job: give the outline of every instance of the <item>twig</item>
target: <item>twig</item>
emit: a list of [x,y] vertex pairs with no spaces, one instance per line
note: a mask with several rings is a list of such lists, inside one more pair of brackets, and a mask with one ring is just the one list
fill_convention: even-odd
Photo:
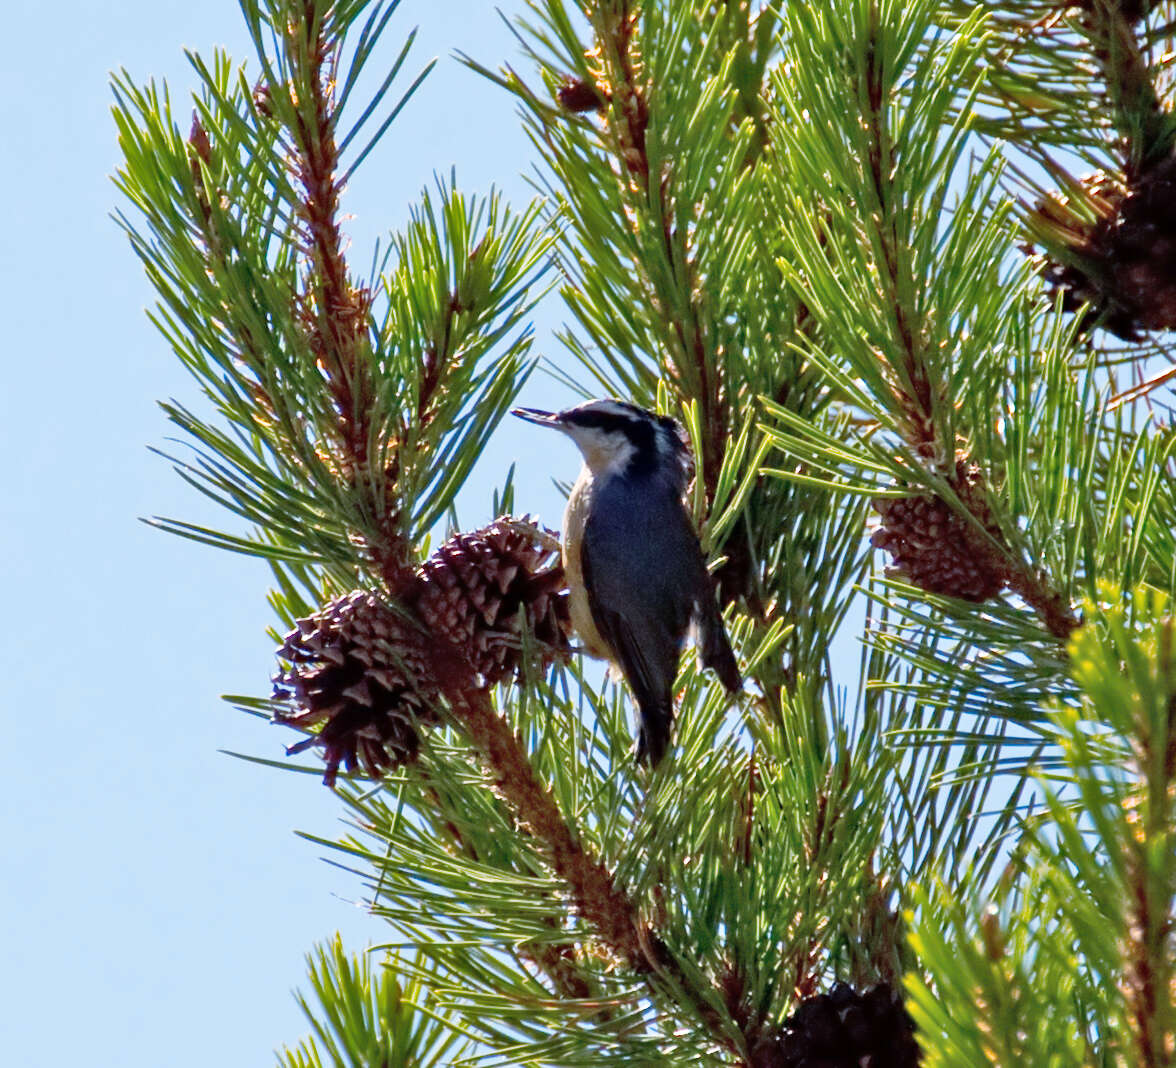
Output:
[[1129,184],[1139,178],[1147,163],[1172,146],[1162,143],[1167,123],[1167,115],[1153,80],[1150,68],[1141,51],[1132,22],[1123,12],[1123,5],[1113,0],[1089,0],[1083,6],[1086,12],[1082,22],[1093,52],[1102,69],[1117,128],[1125,148],[1124,173]]
[[[595,988],[577,961],[574,943],[569,942],[557,943],[534,941],[524,943],[518,947],[518,953],[544,972],[558,995],[563,998],[580,1000],[595,996]],[[431,799],[440,823],[457,848],[474,861],[480,861],[478,850],[467,838],[458,826],[444,814],[445,807],[440,795],[434,786],[428,784],[425,788]],[[553,930],[562,930],[558,917],[554,914],[545,921]]]
[[693,1008],[720,1044],[735,1053],[737,1046],[706,993],[697,989],[676,964],[664,943],[642,918],[635,903],[616,884],[612,873],[579,842],[560,812],[549,790],[538,780],[521,739],[493,707],[487,693],[461,678],[468,672],[448,651],[437,651],[439,676],[449,680],[446,690],[458,719],[493,776],[493,785],[519,819],[542,844],[556,875],[567,885],[575,911],[593,928],[603,943],[634,972],[645,977],[655,991],[661,984]]
[[[672,174],[652,175],[646,144],[649,115],[645,91],[633,53],[633,41],[638,15],[627,2],[597,27],[604,53],[614,61],[606,89],[614,102],[607,113],[622,164],[640,193],[639,203],[646,209],[654,203],[655,183],[659,211],[656,223],[668,264],[675,264],[675,236],[671,208],[673,199]],[[675,335],[683,363],[674,367],[684,394],[699,401],[702,429],[702,455],[698,458],[708,503],[713,502],[723,449],[729,430],[729,415],[720,376],[712,374],[706,343],[706,332],[699,307],[698,288],[692,282],[693,265],[688,252],[683,256],[686,278],[675,278],[681,291],[687,295],[685,317],[673,316],[672,309],[681,303],[674,294],[661,293],[655,305],[663,311],[665,324]]]
[[[922,332],[900,294],[901,285],[898,235],[887,225],[890,175],[893,169],[893,144],[888,125],[886,91],[876,45],[878,11],[872,4],[864,104],[866,127],[870,135],[869,164],[874,201],[869,212],[879,220],[878,239],[882,249],[882,261],[878,266],[893,312],[902,357],[895,368],[894,394],[906,417],[903,435],[913,450],[930,464],[956,464],[955,442],[940,441],[935,415],[936,400],[946,392],[942,383],[934,383],[918,339]],[[1000,576],[1037,614],[1053,636],[1064,643],[1080,623],[1064,595],[1050,586],[1046,578],[981,531],[989,524],[985,503],[978,495],[964,493],[960,502],[976,522],[965,534],[971,548],[990,572]]]
[[368,543],[377,567],[391,591],[401,588],[411,576],[410,552],[399,523],[400,509],[395,493],[394,479],[373,477],[369,452],[374,385],[367,353],[371,293],[352,285],[343,249],[344,241],[338,219],[341,188],[332,86],[338,42],[332,34],[328,19],[319,17],[315,0],[304,0],[302,18],[289,20],[287,51],[294,65],[293,85],[306,97],[298,100],[292,136],[297,174],[304,192],[300,207],[311,268],[301,300],[309,341],[322,369],[335,402],[339,439],[345,459],[343,474],[356,486],[374,495],[377,486],[383,487],[383,499],[371,501],[380,531],[378,542]]
[[1123,985],[1138,1064],[1143,1068],[1168,1068],[1172,1063],[1173,1014],[1171,995],[1173,976],[1172,853],[1172,791],[1176,776],[1176,665],[1174,643],[1176,627],[1169,619],[1160,632],[1157,652],[1158,682],[1168,693],[1164,712],[1157,717],[1145,712],[1139,718],[1135,731],[1135,762],[1142,796],[1132,806],[1129,818],[1130,833],[1124,843],[1127,890],[1127,937],[1125,941]]
[[1148,395],[1162,385],[1176,377],[1176,365],[1158,372],[1146,380],[1114,396],[1108,404],[1107,411],[1112,412],[1125,405]]

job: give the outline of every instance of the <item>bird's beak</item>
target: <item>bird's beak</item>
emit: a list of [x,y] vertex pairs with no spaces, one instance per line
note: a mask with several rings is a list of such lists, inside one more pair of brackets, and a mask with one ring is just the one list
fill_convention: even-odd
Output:
[[522,408],[515,408],[511,410],[511,414],[530,422],[557,429],[561,428],[559,414],[536,409]]

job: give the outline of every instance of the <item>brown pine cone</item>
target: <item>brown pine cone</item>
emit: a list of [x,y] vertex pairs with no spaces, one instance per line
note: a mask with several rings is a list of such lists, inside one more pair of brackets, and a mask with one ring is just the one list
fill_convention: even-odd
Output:
[[275,722],[316,732],[287,750],[290,754],[321,745],[327,766],[323,781],[333,786],[339,766],[375,777],[414,758],[419,748],[419,727],[437,724],[439,691],[430,646],[441,640],[466,658],[480,687],[495,685],[521,669],[526,643],[542,667],[568,655],[570,625],[557,537],[529,520],[500,517],[487,527],[450,538],[420,567],[397,609],[370,591],[355,590],[300,621],[277,652],[284,665],[274,679]]
[[386,770],[413,759],[419,746],[418,725],[436,723],[435,698],[423,637],[414,624],[370,592],[357,590],[329,603],[317,613],[299,621],[276,654],[287,664],[274,679],[274,701],[286,708],[275,713],[274,721],[306,730],[322,728],[286,750],[290,755],[320,745],[327,765],[323,782],[333,786],[339,766],[377,778]]
[[1088,325],[1099,325],[1126,341],[1139,341],[1144,332],[1176,329],[1176,157],[1169,157],[1152,166],[1127,187],[1103,173],[1082,179],[1083,192],[1072,201],[1054,197],[1041,201],[1028,218],[1029,229],[1045,250],[1038,258],[1042,274],[1055,292],[1061,290],[1064,309],[1075,312],[1088,303]]
[[[930,493],[900,498],[876,498],[872,504],[883,520],[871,537],[871,544],[890,553],[894,564],[888,571],[929,592],[979,603],[996,596],[1006,584],[1005,576],[969,545],[969,523],[944,501]],[[957,464],[956,491],[963,498],[983,509],[979,469],[961,462]],[[981,519],[993,534],[999,533],[986,514]]]
[[760,1041],[753,1055],[754,1068],[918,1068],[921,1057],[914,1035],[914,1024],[898,996],[883,983],[861,994],[845,983],[836,983],[829,992],[804,999],[776,1033]]

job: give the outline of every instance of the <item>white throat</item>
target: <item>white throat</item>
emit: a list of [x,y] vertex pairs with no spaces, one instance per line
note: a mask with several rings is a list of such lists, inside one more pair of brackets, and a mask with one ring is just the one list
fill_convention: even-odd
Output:
[[585,465],[594,477],[601,477],[623,472],[628,466],[636,451],[634,446],[625,435],[617,433],[607,433],[596,428],[580,427],[569,427],[567,431],[582,453]]

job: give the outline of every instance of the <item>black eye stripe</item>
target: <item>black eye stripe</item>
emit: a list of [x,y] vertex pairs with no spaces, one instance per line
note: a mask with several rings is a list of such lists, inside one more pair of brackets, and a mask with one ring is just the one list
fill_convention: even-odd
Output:
[[[568,423],[580,427],[642,434],[651,426],[650,417],[638,409],[634,409],[635,415],[630,415],[616,411],[588,411],[568,413],[563,419]],[[663,418],[659,418],[658,423],[664,426]]]
[[613,413],[591,412],[577,412],[566,417],[566,421],[574,425],[587,428],[602,429],[614,429],[621,425],[627,426],[637,421]]
[[660,427],[680,434],[680,425],[676,419],[666,415],[657,415],[624,401],[612,401],[613,408],[609,410],[572,410],[564,413],[564,421],[580,426],[594,428],[610,428],[627,427],[637,424],[646,424],[653,421]]

